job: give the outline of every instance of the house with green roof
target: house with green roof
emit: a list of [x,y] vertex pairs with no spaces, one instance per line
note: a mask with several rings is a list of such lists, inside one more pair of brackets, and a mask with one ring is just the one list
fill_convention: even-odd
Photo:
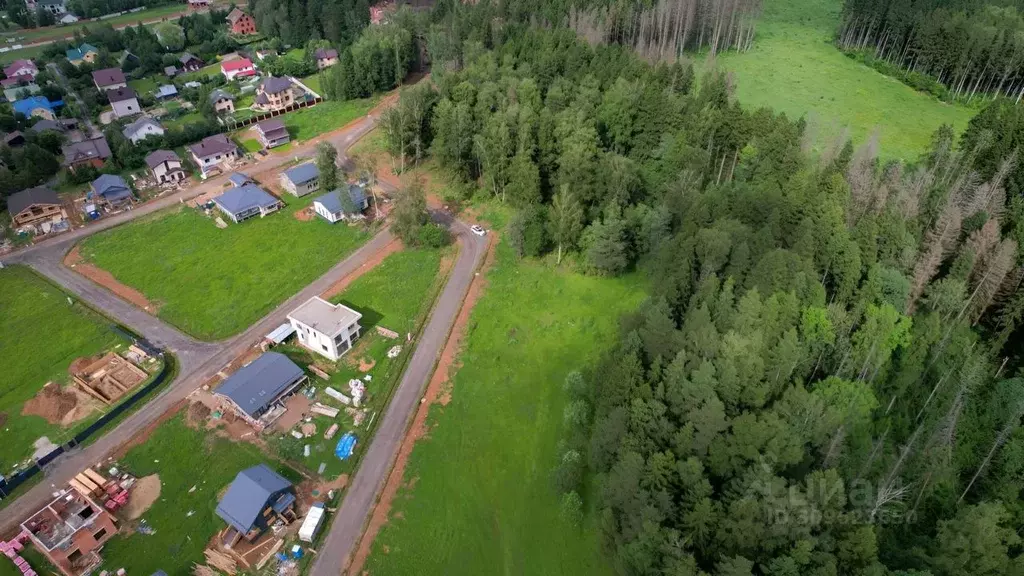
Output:
[[99,50],[95,47],[87,43],[80,44],[80,46],[66,50],[66,57],[69,62],[77,67],[83,63],[93,63],[99,55]]

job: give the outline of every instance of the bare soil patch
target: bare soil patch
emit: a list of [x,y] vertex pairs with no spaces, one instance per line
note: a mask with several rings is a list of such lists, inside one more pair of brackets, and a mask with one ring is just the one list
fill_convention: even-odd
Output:
[[427,387],[424,399],[416,410],[413,422],[403,440],[394,464],[349,566],[347,574],[361,574],[375,538],[389,518],[392,504],[402,484],[405,469],[416,442],[428,433],[426,421],[430,408],[434,403],[447,404],[451,397],[451,387],[446,383],[461,347],[471,313],[486,286],[486,272],[493,264],[499,239],[495,233],[488,237],[489,242],[487,254],[478,275],[474,277],[435,370]]
[[296,211],[292,214],[297,220],[305,222],[310,221],[314,218],[314,213],[311,207],[308,207],[301,210]]
[[351,283],[377,266],[389,255],[402,249],[403,246],[400,240],[396,238],[380,249],[364,262],[361,266],[333,284],[333,285],[321,294],[322,299],[328,300],[342,293]]
[[111,273],[85,261],[80,252],[80,246],[76,245],[67,255],[64,260],[64,265],[99,285],[109,290],[119,297],[155,316],[160,310],[159,304],[152,302],[141,292],[120,282]]
[[367,360],[365,357],[360,357],[358,361],[358,370],[365,373],[369,371],[376,365],[376,361],[371,358]]
[[274,424],[274,428],[278,431],[283,432],[287,432],[300,423],[311,407],[311,401],[302,394],[298,393],[288,398],[285,403],[286,411]]
[[131,490],[128,502],[124,508],[124,513],[129,520],[134,520],[140,517],[156,502],[160,495],[161,491],[161,482],[158,474],[153,474],[138,479]]
[[201,401],[195,401],[190,403],[186,414],[186,424],[197,429],[207,426],[212,413],[212,409]]
[[51,382],[46,384],[34,397],[26,402],[22,408],[22,415],[32,415],[44,418],[51,424],[61,424],[63,420],[78,404],[78,396],[73,390],[63,389],[58,385]]

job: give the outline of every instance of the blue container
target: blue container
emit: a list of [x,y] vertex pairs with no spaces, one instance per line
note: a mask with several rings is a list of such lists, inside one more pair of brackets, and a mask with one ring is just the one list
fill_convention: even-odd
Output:
[[356,436],[352,433],[348,432],[340,438],[336,446],[335,453],[339,459],[344,460],[352,456],[357,442]]

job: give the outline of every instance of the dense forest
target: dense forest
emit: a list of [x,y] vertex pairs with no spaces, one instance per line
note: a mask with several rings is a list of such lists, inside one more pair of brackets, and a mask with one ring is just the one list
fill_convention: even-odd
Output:
[[[942,98],[972,98],[978,94],[1010,96],[1018,101],[1024,93],[1024,17],[1015,3],[993,2],[989,0],[950,1],[944,0],[913,1],[909,0],[844,0],[842,24],[837,34],[837,44],[847,51],[867,51],[874,63],[893,67],[911,85],[931,91]],[[941,86],[931,86],[922,76],[938,82]]]
[[622,320],[620,338],[597,366],[585,366],[566,380],[565,437],[552,473],[566,521],[578,524],[586,510],[595,517],[615,571],[629,575],[985,575],[1024,573],[1022,482],[1024,478],[1024,383],[1020,367],[1024,223],[1017,147],[1024,137],[1016,107],[1004,102],[979,115],[959,142],[948,127],[937,131],[930,151],[913,164],[881,163],[873,141],[858,147],[842,141],[808,157],[803,123],[766,110],[746,111],[735,104],[727,78],[713,71],[697,83],[688,64],[644,62],[627,46],[589,44],[565,27],[535,26],[512,3],[482,4],[440,11],[424,35],[433,65],[432,83],[407,88],[381,125],[398,170],[431,156],[457,182],[448,189],[450,203],[484,194],[516,211],[503,237],[524,257],[538,257],[591,274],[614,275],[637,270],[650,278],[650,297],[638,311]]
[[369,0],[251,0],[247,8],[257,21],[257,25],[261,33],[269,37],[278,37],[287,45],[302,46],[312,39],[324,39],[337,46],[348,46],[369,23]]

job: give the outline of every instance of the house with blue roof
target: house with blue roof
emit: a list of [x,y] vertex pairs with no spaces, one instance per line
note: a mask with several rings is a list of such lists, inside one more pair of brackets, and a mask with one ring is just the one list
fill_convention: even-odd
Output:
[[69,62],[77,67],[83,63],[94,63],[99,54],[99,50],[95,47],[87,43],[80,44],[80,46],[66,50],[66,57]]
[[266,352],[249,364],[241,368],[222,383],[214,392],[214,396],[228,409],[235,413],[255,428],[260,429],[272,423],[285,410],[281,406],[282,401],[309,380],[305,372],[285,355],[277,352]]
[[261,464],[239,472],[216,508],[216,514],[228,524],[231,529],[222,542],[229,547],[234,546],[243,538],[250,542],[257,540],[267,529],[279,519],[288,524],[298,519],[294,509],[296,501],[294,485],[265,464]]
[[237,223],[256,216],[263,217],[280,209],[284,205],[281,201],[255,184],[250,183],[232,188],[213,199],[216,206],[227,216]]
[[320,185],[318,168],[315,163],[306,163],[286,170],[280,176],[281,187],[298,197],[304,196],[320,189]]
[[90,184],[90,190],[89,199],[93,200],[110,209],[117,209],[129,204],[133,199],[132,191],[129,185],[121,176],[113,174],[103,174]]
[[253,182],[248,176],[240,172],[236,172],[229,175],[228,180],[232,185],[236,187],[240,187]]
[[56,113],[57,108],[63,106],[63,101],[59,100],[54,102],[49,101],[45,96],[37,95],[15,101],[12,105],[15,113],[19,113],[27,117],[37,117],[49,120],[54,120],[57,118]]
[[[364,186],[360,184],[351,184],[315,198],[313,204],[314,210],[317,214],[331,223],[335,223],[341,220],[357,220],[365,218],[363,212],[368,206],[368,200]],[[343,202],[343,192],[347,195],[349,202]]]

